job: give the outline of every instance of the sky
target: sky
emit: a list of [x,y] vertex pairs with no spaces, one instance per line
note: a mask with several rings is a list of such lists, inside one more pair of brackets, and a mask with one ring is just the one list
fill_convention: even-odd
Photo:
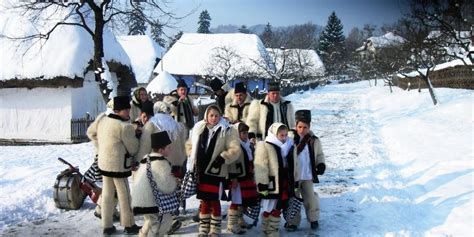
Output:
[[[225,25],[229,24],[250,26],[258,24],[265,24],[268,22],[273,26],[285,26],[310,22],[320,25],[325,26],[329,15],[334,11],[341,20],[344,27],[344,33],[347,35],[354,26],[361,28],[368,23],[380,26],[384,23],[392,23],[397,21],[407,10],[406,0],[257,0],[174,0],[169,6],[173,9],[178,16],[183,16],[188,15],[176,26],[184,32],[196,32],[198,27],[197,23],[201,12],[207,9],[211,17],[211,28],[221,25]],[[176,32],[176,30],[169,30],[167,32]]]

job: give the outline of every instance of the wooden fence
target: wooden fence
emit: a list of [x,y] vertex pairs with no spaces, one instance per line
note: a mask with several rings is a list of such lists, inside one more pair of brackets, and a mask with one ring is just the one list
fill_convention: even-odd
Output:
[[86,133],[87,133],[87,129],[92,122],[93,122],[95,118],[90,116],[87,116],[83,118],[71,119],[71,139],[73,143],[87,142],[89,140]]

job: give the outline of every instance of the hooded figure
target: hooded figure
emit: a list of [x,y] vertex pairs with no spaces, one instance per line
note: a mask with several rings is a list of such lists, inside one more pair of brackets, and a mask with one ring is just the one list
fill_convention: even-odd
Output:
[[197,191],[197,198],[201,200],[200,217],[199,233],[208,235],[213,234],[221,234],[221,220],[220,199],[223,189],[223,183],[228,175],[228,165],[233,163],[239,156],[241,152],[238,138],[237,131],[230,126],[226,120],[221,117],[220,110],[216,105],[211,105],[206,109],[204,119],[195,124],[192,131],[190,149],[190,156],[188,162],[188,170],[194,171],[197,175],[198,190]]
[[263,231],[266,235],[273,236],[279,232],[280,216],[281,212],[287,204],[289,197],[294,195],[295,184],[297,181],[299,168],[297,160],[295,159],[296,155],[292,140],[287,137],[288,128],[283,123],[273,123],[268,130],[268,135],[264,141],[259,141],[256,146],[254,166],[255,164],[255,179],[260,195],[263,213],[262,224]]
[[174,175],[179,178],[182,178],[184,174],[184,163],[186,159],[185,146],[185,142],[187,135],[187,130],[182,123],[179,123],[174,120],[169,113],[169,105],[162,101],[158,101],[153,105],[154,115],[144,126],[142,130],[142,135],[140,138],[140,147],[136,156],[138,161],[142,160],[145,156],[151,152],[151,134],[161,131],[167,131],[171,141],[170,148],[172,151],[167,158],[170,162],[172,166],[172,170]]
[[140,115],[142,106],[144,102],[149,101],[148,94],[145,88],[143,87],[138,87],[133,93],[132,100],[130,103],[131,109],[130,111],[130,115],[131,121],[135,121]]

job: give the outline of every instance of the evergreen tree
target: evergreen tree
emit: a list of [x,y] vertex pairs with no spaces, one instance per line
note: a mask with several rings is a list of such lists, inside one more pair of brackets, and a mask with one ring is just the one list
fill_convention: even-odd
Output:
[[207,10],[203,10],[205,11],[202,11],[199,17],[198,25],[199,25],[197,32],[198,33],[203,33],[207,34],[211,33],[210,30],[210,24],[211,18]]
[[169,43],[168,50],[182,37],[183,33],[183,31],[179,31],[173,38],[174,39],[171,39]]
[[264,30],[261,36],[260,37],[262,41],[267,48],[271,48],[271,44],[273,37],[272,27],[271,26],[269,22],[268,22],[264,29]]
[[140,2],[137,2],[132,5],[133,7],[132,13],[128,17],[128,26],[129,30],[128,35],[145,35],[146,29],[145,21],[145,17],[143,12],[143,8],[140,4]]
[[165,45],[166,41],[162,38],[163,32],[163,26],[157,19],[155,22],[154,20],[151,26],[151,36],[161,47],[165,48]]
[[343,69],[344,62],[343,62],[345,51],[345,46],[344,44],[345,38],[343,34],[343,26],[339,18],[335,14],[334,10],[328,18],[328,22],[325,28],[320,37],[319,44],[318,52],[322,59],[326,68],[327,73],[331,75],[335,75],[341,73],[341,69]]
[[240,33],[249,34],[252,32],[246,27],[248,26],[245,25],[243,25],[238,29]]

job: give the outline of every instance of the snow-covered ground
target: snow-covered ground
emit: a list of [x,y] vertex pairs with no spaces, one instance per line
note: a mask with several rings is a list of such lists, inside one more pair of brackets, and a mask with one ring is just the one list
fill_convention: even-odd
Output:
[[[297,109],[312,109],[312,128],[322,141],[328,168],[315,187],[321,197],[321,212],[320,229],[310,232],[308,223],[303,222],[299,231],[290,234],[281,229],[282,236],[474,236],[474,199],[473,124],[474,92],[470,90],[436,88],[440,104],[434,107],[427,91],[405,91],[395,88],[394,93],[389,93],[388,87],[370,87],[366,81],[357,83],[330,85],[306,92],[289,96]],[[93,216],[93,205],[88,199],[82,209],[75,211],[65,211],[55,208],[52,196],[55,176],[66,167],[57,161],[57,157],[62,157],[79,166],[83,172],[92,162],[92,143],[72,145],[0,147],[0,232],[2,236],[63,236],[95,236],[101,233],[100,221]],[[196,236],[197,224],[187,221],[178,234],[185,236]],[[196,210],[198,203],[194,198],[188,201],[188,210]],[[259,227],[248,232],[248,236],[260,235]],[[142,217],[137,217],[138,223],[142,223]]]

